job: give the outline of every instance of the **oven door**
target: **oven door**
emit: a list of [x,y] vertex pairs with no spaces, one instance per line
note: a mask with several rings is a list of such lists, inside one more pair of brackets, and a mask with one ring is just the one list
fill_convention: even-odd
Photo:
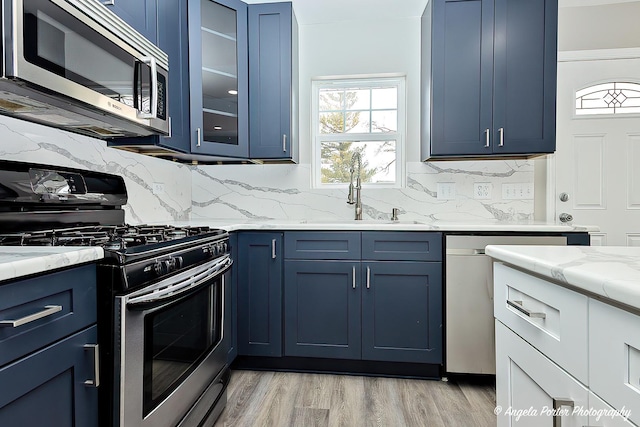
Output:
[[116,297],[116,324],[114,396],[114,418],[119,421],[119,425],[128,427],[147,426],[175,426],[189,410],[225,366],[228,349],[223,345],[224,315],[224,287],[232,260],[226,255],[162,281],[149,287],[124,296]]

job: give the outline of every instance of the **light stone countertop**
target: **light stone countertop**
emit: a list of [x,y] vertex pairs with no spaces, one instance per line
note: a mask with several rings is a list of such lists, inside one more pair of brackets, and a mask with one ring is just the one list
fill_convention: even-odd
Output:
[[640,310],[640,247],[596,246],[528,246],[488,245],[485,253],[497,260],[580,290],[603,297],[608,300]]
[[60,246],[56,247],[44,246],[33,246],[29,247],[15,246],[0,247],[0,281],[4,281],[29,275],[41,273],[98,260],[104,257],[104,250],[100,247],[76,247]]
[[322,231],[337,230],[404,231],[432,231],[455,232],[596,232],[600,229],[595,226],[567,225],[533,221],[510,222],[486,220],[468,221],[434,221],[429,223],[413,221],[368,220],[336,219],[320,220],[316,219],[302,220],[289,220],[277,219],[267,220],[199,218],[187,221],[177,222],[173,225],[209,226],[215,228],[221,228],[228,231],[251,230],[318,230]]

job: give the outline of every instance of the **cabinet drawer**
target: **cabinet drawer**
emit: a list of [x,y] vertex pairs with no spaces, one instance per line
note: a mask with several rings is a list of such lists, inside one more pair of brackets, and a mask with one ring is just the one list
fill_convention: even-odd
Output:
[[[494,263],[494,316],[532,345],[582,382],[588,385],[587,328],[588,298],[558,285],[511,268],[499,263]],[[530,316],[524,313],[530,311]]]
[[414,261],[442,261],[442,233],[408,232],[362,232],[362,259],[369,260]]
[[[62,338],[96,322],[96,271],[95,264],[84,266],[0,285],[0,322],[4,322],[0,328],[0,366]],[[15,326],[7,322],[18,320]]]
[[335,260],[347,259],[350,260],[360,260],[361,257],[360,232],[322,232],[289,232],[285,233],[285,258],[290,259],[312,259]]
[[591,390],[616,409],[624,408],[630,411],[630,420],[640,425],[640,317],[636,315],[590,298],[589,305],[589,377]]
[[[500,408],[497,417],[497,426],[501,427],[526,425],[531,426],[588,426],[588,415],[581,411],[574,412],[572,408],[588,408],[588,390],[574,378],[530,345],[500,322],[496,320],[496,409]],[[560,419],[554,419],[553,407],[563,410],[564,414],[556,412]],[[563,400],[569,405],[560,406]]]

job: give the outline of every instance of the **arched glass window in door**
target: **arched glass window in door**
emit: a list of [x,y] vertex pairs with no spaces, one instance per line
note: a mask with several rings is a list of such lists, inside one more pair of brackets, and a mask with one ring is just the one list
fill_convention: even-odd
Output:
[[636,113],[640,113],[640,84],[636,83],[622,82],[608,82],[587,87],[576,92],[576,115],[612,115]]

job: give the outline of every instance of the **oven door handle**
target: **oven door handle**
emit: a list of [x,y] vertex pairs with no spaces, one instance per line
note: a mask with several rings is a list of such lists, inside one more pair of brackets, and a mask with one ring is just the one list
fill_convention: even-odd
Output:
[[212,280],[212,276],[219,276],[225,273],[233,264],[233,260],[227,256],[202,272],[198,273],[183,281],[161,288],[149,291],[128,299],[126,305],[128,309],[137,310],[144,310],[160,306],[183,298],[198,290],[204,285]]

